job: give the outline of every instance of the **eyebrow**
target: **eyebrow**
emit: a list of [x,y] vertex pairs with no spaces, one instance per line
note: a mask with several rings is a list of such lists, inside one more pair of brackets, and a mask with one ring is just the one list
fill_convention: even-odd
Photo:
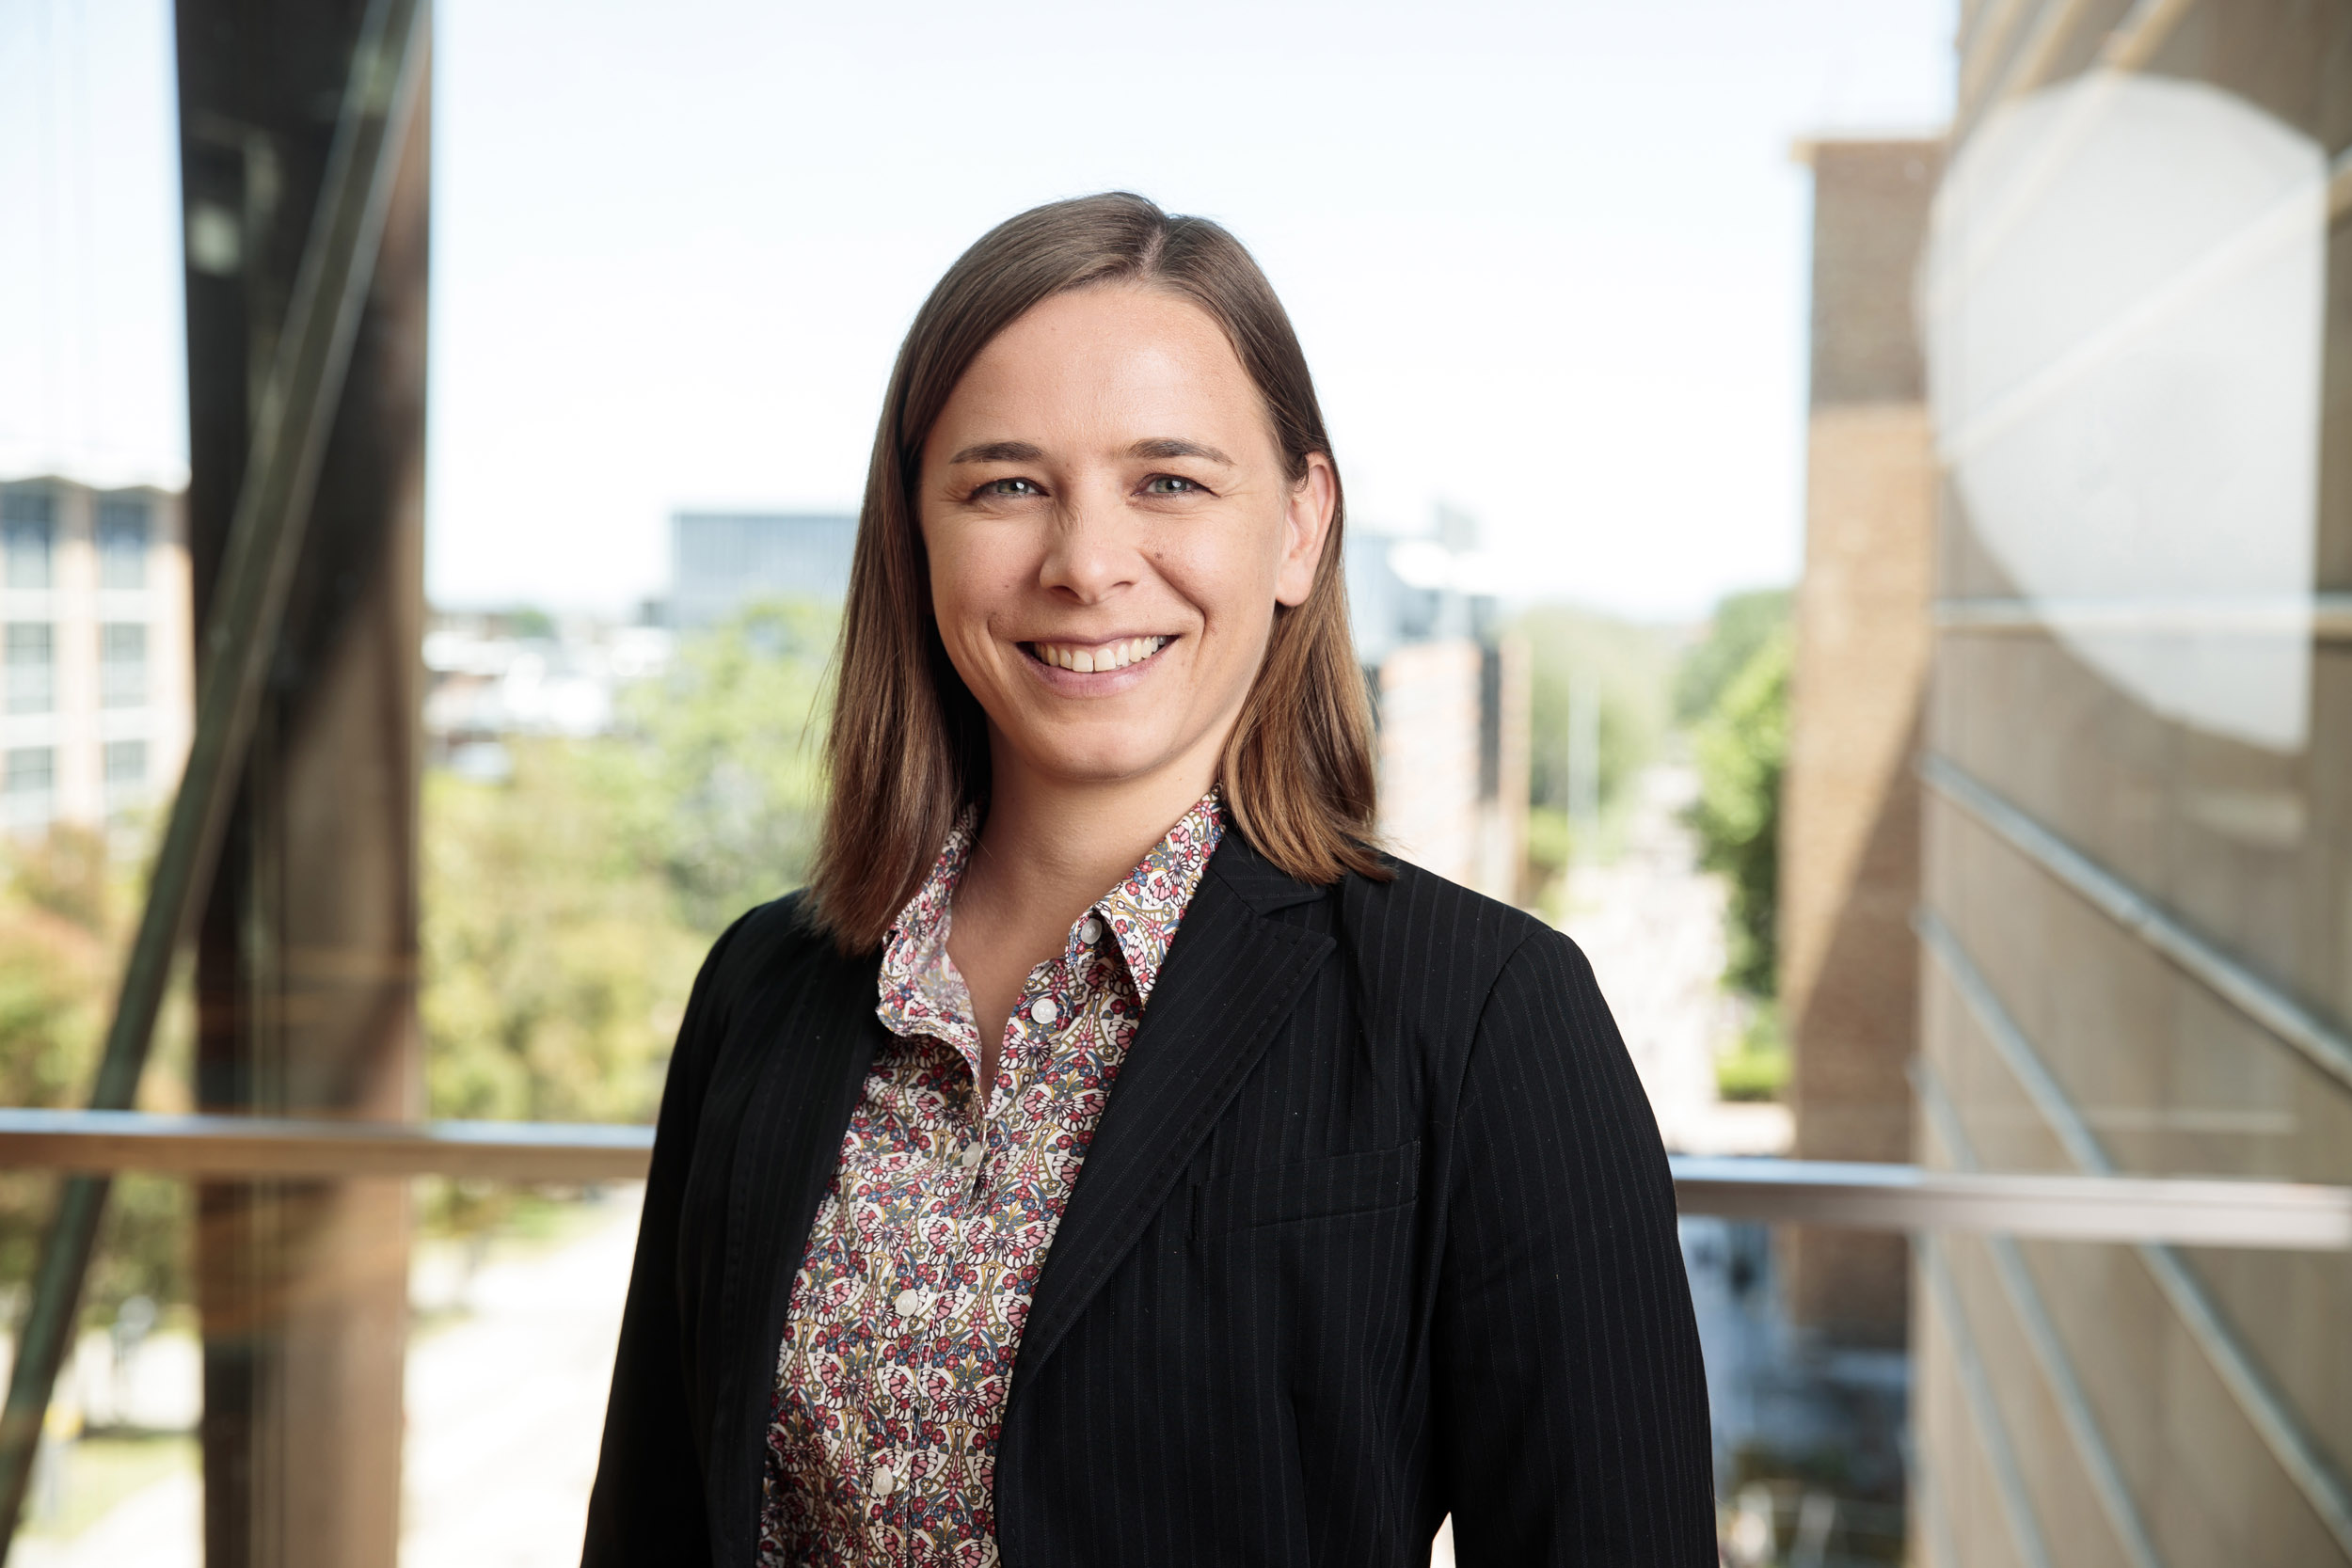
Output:
[[1202,459],[1229,467],[1233,466],[1233,460],[1219,450],[1204,444],[1174,437],[1142,439],[1130,448],[1130,455],[1140,459],[1160,460],[1185,458]]
[[[1145,460],[1202,459],[1229,467],[1234,466],[1232,459],[1216,447],[1177,437],[1154,437],[1136,441],[1129,450],[1129,456]],[[1032,443],[1017,440],[1002,440],[973,445],[957,452],[949,460],[949,466],[993,462],[1029,463],[1041,461],[1044,455],[1042,449]]]
[[1039,461],[1044,456],[1042,449],[1031,443],[1016,440],[1005,440],[979,444],[961,450],[949,461],[951,466],[969,463],[996,462],[1026,463]]

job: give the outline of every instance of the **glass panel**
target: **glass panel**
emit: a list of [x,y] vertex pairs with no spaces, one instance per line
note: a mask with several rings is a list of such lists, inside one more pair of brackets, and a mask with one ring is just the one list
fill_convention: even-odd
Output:
[[115,590],[137,590],[147,586],[147,561],[151,526],[151,506],[142,498],[107,498],[99,501],[97,533],[101,588]]
[[144,705],[148,699],[147,626],[136,623],[110,623],[101,626],[101,702],[104,707],[135,707]]
[[49,713],[55,705],[54,627],[46,623],[9,623],[6,628],[7,712],[13,713]]
[[128,811],[145,803],[151,797],[147,741],[135,740],[107,741],[103,752],[103,789],[106,808],[110,815]]
[[55,813],[55,748],[45,747],[10,747],[5,752],[5,780],[0,780],[0,816],[9,827],[21,831],[47,826]]
[[55,527],[54,496],[45,488],[16,487],[0,492],[0,577],[10,589],[43,589],[50,586],[52,549]]

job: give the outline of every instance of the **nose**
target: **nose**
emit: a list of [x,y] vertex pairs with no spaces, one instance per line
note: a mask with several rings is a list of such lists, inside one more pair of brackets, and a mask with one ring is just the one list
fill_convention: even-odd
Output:
[[1141,555],[1120,495],[1101,493],[1100,487],[1088,487],[1070,496],[1056,513],[1040,575],[1041,585],[1084,605],[1097,604],[1137,580],[1141,570]]

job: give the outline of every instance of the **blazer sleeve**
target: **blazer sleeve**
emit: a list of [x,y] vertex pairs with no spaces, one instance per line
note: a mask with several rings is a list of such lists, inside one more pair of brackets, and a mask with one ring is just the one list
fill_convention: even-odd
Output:
[[685,1372],[679,1238],[682,1203],[708,1080],[726,1025],[726,960],[750,915],[723,934],[698,974],[667,1072],[616,1356],[597,1472],[589,1503],[582,1568],[636,1568],[656,1564],[709,1564],[711,1554],[701,1453]]
[[1506,963],[1485,1005],[1465,1070],[1448,1180],[1451,1216],[1433,1325],[1439,1457],[1462,1568],[1545,1563],[1642,1568],[1710,1568],[1717,1562],[1709,1420],[1701,1355],[1677,1231],[1674,1194],[1654,1117],[1587,962],[1567,938],[1549,929],[1528,936]]

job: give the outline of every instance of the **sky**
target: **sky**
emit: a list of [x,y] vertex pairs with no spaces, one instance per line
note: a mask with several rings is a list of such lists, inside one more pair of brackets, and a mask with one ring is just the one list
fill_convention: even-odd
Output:
[[[1727,590],[1793,579],[1800,553],[1809,178],[1789,153],[1799,136],[1933,129],[1949,114],[1953,0],[1554,0],[1554,4],[1035,4],[821,7],[760,0],[437,0],[427,576],[436,603],[618,609],[664,587],[668,515],[680,507],[854,509],[891,356],[926,291],[958,252],[997,220],[1041,200],[1116,187],[1224,222],[1255,252],[1291,311],[1316,375],[1358,529],[1426,531],[1441,503],[1471,515],[1522,592],[1648,618],[1694,617]],[[0,200],[29,191],[40,240],[0,264],[0,467],[49,453],[121,472],[185,469],[167,5],[161,0],[0,0]]]

